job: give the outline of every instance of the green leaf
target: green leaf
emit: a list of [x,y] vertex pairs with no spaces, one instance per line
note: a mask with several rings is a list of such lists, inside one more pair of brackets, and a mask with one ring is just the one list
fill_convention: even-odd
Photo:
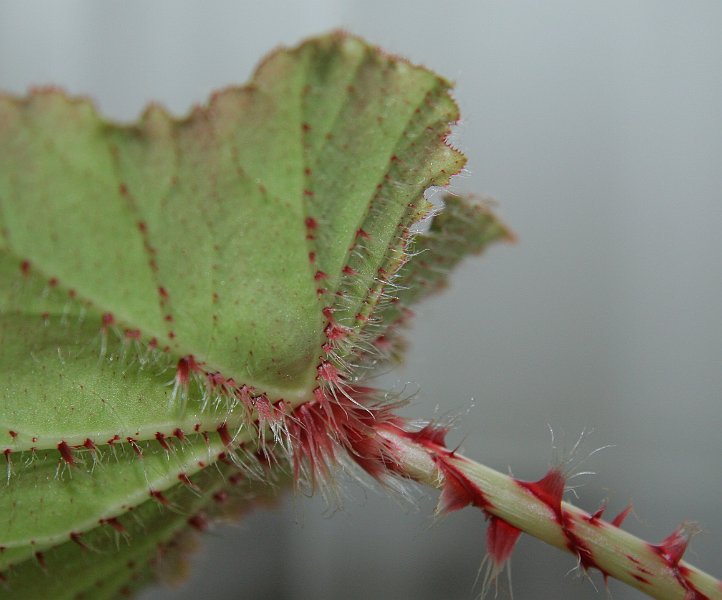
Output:
[[[444,141],[458,114],[446,80],[344,34],[332,34],[268,56],[247,86],[221,91],[181,121],[152,105],[134,126],[113,125],[100,118],[90,102],[52,90],[38,90],[24,99],[0,96],[0,448],[7,460],[7,481],[0,498],[0,564],[18,598],[37,595],[35,553],[56,574],[52,597],[71,597],[95,582],[105,581],[109,597],[132,581],[124,562],[144,563],[157,546],[185,524],[187,514],[209,505],[208,491],[223,485],[224,457],[265,485],[270,475],[255,450],[272,462],[292,451],[279,417],[314,399],[314,391],[335,373],[352,382],[364,376],[360,365],[376,365],[389,357],[373,341],[391,332],[400,304],[417,300],[415,278],[438,284],[433,265],[456,261],[506,233],[491,216],[451,199],[447,236],[437,216],[429,234],[416,239],[424,260],[406,266],[412,226],[430,211],[423,192],[430,186],[446,184],[465,159]],[[148,534],[127,526],[131,544],[108,548],[106,529],[131,510]],[[104,551],[98,557],[68,539],[80,536]],[[200,497],[183,488],[193,477],[202,479]],[[409,288],[394,297],[388,283],[395,278]]]
[[[191,522],[196,528],[203,528],[209,518],[216,518],[247,508],[273,494],[273,488],[259,489],[248,481],[236,481],[234,486],[223,477],[232,473],[228,466],[222,466],[220,470],[205,470],[192,478],[193,487],[178,486],[168,491],[165,497],[171,509],[165,509],[153,500],[145,501],[130,514],[113,520],[107,519],[104,525],[78,537],[74,541],[66,540],[35,558],[34,553],[41,551],[36,544],[29,550],[31,558],[14,567],[8,577],[13,599],[64,598],[76,598],[79,593],[86,592],[89,597],[115,597],[119,589],[129,584],[143,584],[152,574],[151,565],[157,561],[173,563],[174,546],[180,560],[193,546],[185,532]],[[46,577],[47,573],[62,574],[61,577]]]

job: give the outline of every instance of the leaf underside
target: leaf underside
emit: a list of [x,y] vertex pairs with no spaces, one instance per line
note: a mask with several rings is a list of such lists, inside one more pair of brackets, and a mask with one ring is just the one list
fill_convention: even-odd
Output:
[[[431,211],[423,192],[430,186],[444,186],[464,165],[464,157],[445,142],[450,126],[459,117],[446,80],[344,34],[332,34],[268,56],[247,86],[222,90],[184,119],[174,119],[158,106],[149,107],[135,126],[118,126],[102,120],[88,101],[41,89],[21,99],[0,95],[0,447],[8,465],[0,498],[0,569],[13,598],[48,598],[111,597],[134,590],[152,574],[148,566],[198,514],[217,515],[218,498],[250,501],[260,485],[289,472],[278,460],[276,449],[293,454],[293,442],[273,415],[289,415],[323,389],[360,382],[370,371],[399,357],[399,327],[408,305],[442,286],[447,273],[464,255],[510,235],[485,207],[460,198],[447,198],[447,211],[435,217],[428,232],[414,237],[410,228]],[[242,492],[229,481],[242,475]],[[38,578],[43,569],[56,575]]]

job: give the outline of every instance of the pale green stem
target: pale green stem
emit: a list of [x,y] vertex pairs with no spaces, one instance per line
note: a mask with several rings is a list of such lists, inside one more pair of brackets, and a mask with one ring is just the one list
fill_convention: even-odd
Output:
[[[674,568],[647,542],[608,522],[593,518],[590,514],[564,501],[561,510],[572,523],[569,527],[590,552],[596,565],[610,576],[636,588],[654,598],[665,600],[689,600],[699,598],[722,599],[722,582],[682,560]],[[454,453],[444,450],[444,459],[478,487],[490,504],[489,512],[521,530],[560,549],[572,552],[567,537],[554,512],[549,506],[511,477]],[[444,477],[435,460],[440,454],[433,449],[414,441],[408,437],[385,430],[380,432],[392,445],[401,470],[406,476],[423,484],[442,489]],[[684,588],[679,578],[680,574],[693,586],[692,590]],[[706,596],[694,595],[693,589]]]

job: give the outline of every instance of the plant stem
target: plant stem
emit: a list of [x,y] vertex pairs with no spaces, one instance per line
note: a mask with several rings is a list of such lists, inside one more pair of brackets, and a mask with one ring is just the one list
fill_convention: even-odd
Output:
[[[450,451],[438,443],[438,439],[411,434],[401,429],[385,428],[379,431],[389,444],[399,473],[416,481],[442,490],[442,511],[444,495],[450,495],[450,477],[463,487],[468,495],[463,503],[479,506],[492,520],[496,518],[547,543],[576,555],[582,568],[597,567],[607,577],[614,577],[654,598],[665,600],[722,599],[722,583],[710,575],[681,560],[694,526],[683,524],[671,535],[658,545],[653,545],[619,528],[621,518],[610,522],[601,519],[601,513],[592,515],[562,500],[560,492],[558,506],[546,486],[548,477],[536,483],[522,482]],[[461,506],[454,498],[446,508],[452,510]]]

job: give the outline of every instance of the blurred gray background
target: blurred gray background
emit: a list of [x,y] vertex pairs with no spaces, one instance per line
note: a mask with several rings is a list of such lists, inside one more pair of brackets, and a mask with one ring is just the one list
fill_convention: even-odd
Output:
[[[585,430],[594,429],[576,455],[580,460],[597,447],[614,444],[579,467],[599,474],[582,478],[578,504],[592,510],[606,497],[612,513],[632,500],[635,510],[626,527],[649,540],[662,540],[682,519],[697,519],[704,532],[693,541],[688,558],[720,577],[722,571],[722,151],[722,2],[710,1],[438,1],[188,2],[126,2],[0,1],[0,89],[22,95],[31,84],[55,84],[96,99],[104,115],[129,121],[153,98],[181,115],[216,88],[247,80],[256,62],[269,50],[336,27],[346,28],[457,81],[456,95],[464,117],[453,138],[469,157],[468,171],[454,180],[453,190],[490,193],[497,198],[502,215],[519,236],[518,245],[498,247],[461,267],[448,291],[419,307],[406,367],[382,378],[381,385],[401,389],[408,383],[421,390],[410,413],[432,417],[436,409],[461,415],[451,444],[461,443],[468,455],[522,478],[538,479],[554,459],[549,426],[563,452]],[[434,497],[421,497],[418,511],[376,492],[350,484],[343,511],[330,516],[321,499],[289,499],[276,510],[259,512],[235,526],[218,528],[206,536],[184,589],[150,588],[142,598],[286,599],[335,598],[411,599],[469,598],[484,548],[483,516],[468,509],[433,524]],[[605,597],[598,575],[595,586],[571,572],[574,559],[523,537],[512,563],[516,599]],[[614,599],[641,598],[641,594],[610,583]]]

